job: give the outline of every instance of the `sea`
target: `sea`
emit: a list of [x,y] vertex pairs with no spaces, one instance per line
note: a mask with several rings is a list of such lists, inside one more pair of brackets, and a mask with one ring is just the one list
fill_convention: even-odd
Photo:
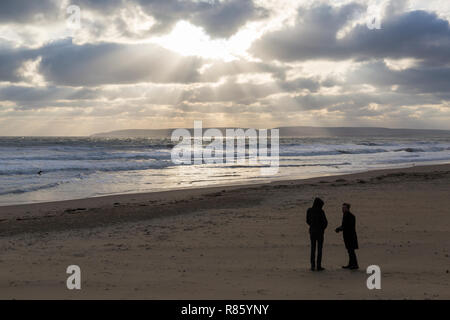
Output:
[[279,172],[271,176],[261,175],[260,165],[224,163],[176,164],[171,160],[171,151],[176,144],[169,139],[141,138],[62,137],[0,137],[0,206],[64,200],[120,194],[149,192],[188,188],[241,184],[264,183],[276,180],[297,179],[353,173],[377,169],[407,167],[431,164],[450,163],[450,136],[399,137],[301,137],[279,138]]

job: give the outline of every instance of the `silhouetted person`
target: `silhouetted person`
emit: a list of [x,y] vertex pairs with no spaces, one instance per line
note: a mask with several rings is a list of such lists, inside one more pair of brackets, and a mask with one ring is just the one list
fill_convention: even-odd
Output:
[[38,175],[42,175],[43,171],[41,170],[39,170]]
[[312,208],[307,209],[307,217],[306,221],[309,226],[309,230],[311,243],[311,254],[310,258],[311,264],[311,270],[314,271],[316,267],[316,262],[315,258],[316,246],[317,244],[317,271],[321,271],[325,269],[321,266],[322,256],[322,252],[324,237],[324,232],[328,224],[324,211],[322,209],[324,202],[319,198],[315,198]]
[[343,237],[346,249],[347,249],[349,257],[349,262],[347,266],[343,266],[342,268],[349,269],[357,269],[359,268],[355,251],[358,247],[358,243],[356,231],[356,219],[354,215],[350,211],[350,204],[344,203],[342,206],[343,217],[342,220],[342,225],[335,230],[337,233],[341,231],[343,232]]

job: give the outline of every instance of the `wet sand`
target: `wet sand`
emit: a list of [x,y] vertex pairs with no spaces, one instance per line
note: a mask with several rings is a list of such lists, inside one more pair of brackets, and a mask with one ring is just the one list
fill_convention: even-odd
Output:
[[[317,299],[450,299],[450,165],[433,165],[404,169],[382,170],[350,175],[278,182],[258,185],[204,188],[153,193],[124,195],[27,205],[0,207],[0,298],[7,299]],[[309,238],[305,220],[306,210],[316,195],[325,200],[325,210],[329,223],[325,236],[323,272],[310,272],[309,267]],[[341,202],[350,202],[357,219],[357,229],[360,248],[357,252],[361,270],[351,272],[340,267],[348,262],[341,235],[334,232],[341,219]],[[366,286],[366,268],[370,265],[379,265],[382,273],[381,290],[368,290]],[[77,264],[81,268],[82,290],[66,289],[66,267]]]

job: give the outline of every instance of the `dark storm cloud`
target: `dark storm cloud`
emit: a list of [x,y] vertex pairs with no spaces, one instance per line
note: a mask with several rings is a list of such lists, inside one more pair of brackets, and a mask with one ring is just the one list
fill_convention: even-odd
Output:
[[268,16],[268,13],[265,9],[255,6],[252,0],[229,0],[227,1],[214,1],[209,3],[203,8],[192,15],[191,22],[204,28],[208,34],[214,37],[219,37],[226,38],[236,33],[241,26],[245,25],[247,21],[263,18]]
[[384,61],[376,61],[363,64],[348,75],[347,84],[369,84],[379,88],[384,88],[392,86],[398,86],[398,91],[403,91],[411,93],[448,93],[450,90],[450,67],[420,64],[403,70],[394,70],[389,68]]
[[[440,103],[433,94],[414,95],[396,92],[380,91],[381,92],[369,93],[327,94],[316,93],[318,94],[311,93],[300,95],[289,95],[269,97],[260,100],[261,105],[268,110],[272,110],[278,112],[292,113],[304,111],[325,110],[329,112],[336,112],[354,115],[365,116],[372,116],[390,111],[394,111],[403,106],[413,106],[432,105]],[[377,109],[371,107],[372,104],[379,106]]]
[[16,86],[12,85],[14,86],[9,86],[0,88],[0,101],[12,101],[20,103],[24,103],[36,101],[51,101],[56,99],[60,99],[66,96],[71,90],[66,90],[58,88],[52,87],[40,87],[42,88],[20,86]]
[[103,96],[99,90],[86,88],[80,89],[68,87],[51,86],[41,87],[35,87],[15,85],[0,87],[0,101],[12,101],[21,104],[45,103],[57,100],[84,100],[97,99]]
[[265,59],[275,59],[283,61],[301,61],[315,59],[342,60],[352,59],[357,60],[365,60],[375,58],[412,58],[421,59],[430,64],[445,64],[450,62],[450,30],[448,21],[438,17],[435,13],[423,11],[414,11],[387,15],[382,21],[381,29],[370,29],[363,23],[356,26],[341,38],[337,37],[338,32],[355,16],[365,11],[363,6],[356,4],[351,4],[340,7],[325,5],[316,6],[309,9],[299,9],[295,26],[266,34],[252,46],[251,51],[256,55]]
[[[318,79],[312,78],[306,78],[301,77],[288,81],[279,81],[278,83],[280,87],[281,88],[286,92],[292,92],[304,90],[307,90],[311,92],[315,92],[319,90],[320,89],[322,85]],[[326,84],[325,86],[328,86],[328,82]]]
[[79,6],[82,10],[86,9],[87,8],[97,11],[97,13],[102,13],[114,11],[123,8],[124,4],[128,1],[122,0],[70,0],[70,4]]
[[39,68],[40,72],[46,80],[60,85],[77,86],[96,86],[104,84],[122,84],[144,82],[173,83],[189,83],[198,81],[199,77],[198,69],[202,63],[200,58],[192,57],[184,57],[156,45],[150,44],[120,44],[108,43],[77,45],[68,40],[53,43],[38,50],[42,58]]
[[23,76],[19,72],[20,67],[22,66],[25,61],[29,60],[34,59],[36,55],[34,50],[25,50],[15,49],[5,45],[3,47],[0,41],[0,81],[17,82],[23,80]]
[[[215,38],[227,38],[236,33],[240,27],[244,25],[249,21],[263,18],[268,16],[268,11],[255,5],[252,0],[220,0],[207,1],[203,0],[199,1],[187,0],[141,0],[125,1],[119,0],[109,1],[103,0],[99,1],[95,0],[77,0],[72,3],[78,5],[82,8],[86,8],[94,10],[100,14],[122,8],[127,5],[139,5],[145,13],[151,16],[156,20],[156,24],[151,27],[148,31],[149,34],[159,34],[169,32],[176,22],[180,20],[185,20],[189,21],[193,24],[202,27],[211,36]],[[126,21],[117,18],[116,22],[122,26],[124,33],[129,33],[126,29]]]
[[0,0],[0,23],[20,23],[30,21],[37,19],[47,19],[54,18],[57,16],[59,8],[56,4],[56,2],[51,0],[41,0],[37,1],[33,0]]
[[104,100],[98,100],[101,99],[107,98],[107,93],[99,89],[79,88],[55,86],[35,87],[16,85],[7,85],[0,88],[0,101],[8,101],[14,103],[14,110],[37,110],[50,107],[58,108],[73,107],[82,108],[104,106]]
[[[68,4],[80,6],[81,11],[94,11],[96,16],[107,16],[128,9],[133,6],[139,6],[147,14],[153,17],[156,22],[148,31],[147,35],[165,33],[170,31],[174,24],[181,20],[186,20],[202,28],[213,38],[227,38],[236,33],[240,27],[251,21],[267,17],[270,13],[265,9],[254,4],[253,0],[214,0],[210,1],[202,0],[83,0],[73,0]],[[0,5],[0,23],[31,23],[37,20],[51,22],[66,14],[61,6],[62,1],[54,0],[42,0],[38,1],[22,0],[1,0]],[[118,15],[115,22],[123,33],[132,36],[127,26],[127,22]],[[107,26],[96,22],[99,29],[94,32],[101,33]]]
[[[269,63],[240,60],[225,62],[218,60],[210,61],[195,57],[185,57],[154,44],[129,44],[103,43],[79,45],[72,43],[71,38],[54,42],[37,49],[30,49],[24,48],[14,49],[9,45],[0,45],[0,81],[18,82],[25,80],[19,71],[24,62],[39,59],[38,71],[46,81],[53,84],[71,86],[98,86],[106,84],[125,84],[141,82],[164,83],[178,83],[215,82],[222,78],[244,74],[258,74],[267,73],[280,82],[280,86],[289,86],[289,90],[292,90],[293,83],[283,81],[287,67],[277,65]],[[307,81],[297,85],[312,88],[315,84]],[[199,70],[206,62],[210,65],[201,74]]]
[[265,9],[255,6],[252,0],[232,0],[194,1],[171,0],[137,0],[145,11],[156,19],[157,25],[150,31],[159,32],[166,32],[179,20],[187,20],[196,25],[203,27],[207,33],[213,37],[220,37],[225,38],[230,36],[237,32],[239,28],[244,25],[247,21],[258,19],[267,16],[267,12]]
[[359,4],[349,4],[341,7],[335,7],[328,5],[322,5],[313,7],[309,9],[299,8],[296,21],[295,26],[268,33],[254,43],[251,50],[256,55],[265,59],[277,59],[283,61],[305,60],[327,56],[335,57],[337,49],[336,33],[355,15],[364,11],[365,7]]

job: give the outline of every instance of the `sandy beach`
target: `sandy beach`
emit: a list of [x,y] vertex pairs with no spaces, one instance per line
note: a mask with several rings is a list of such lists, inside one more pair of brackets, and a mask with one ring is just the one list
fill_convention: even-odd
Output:
[[[0,298],[5,299],[336,299],[450,299],[450,165],[433,165],[404,169],[382,170],[355,174],[255,185],[193,189],[142,194],[135,194],[26,205],[0,207]],[[309,237],[304,215],[317,195],[324,199],[329,226],[325,234],[323,272],[310,272],[309,267]],[[342,220],[341,205],[343,201],[352,203],[352,211],[356,217],[360,249],[357,253],[361,269],[352,271],[340,269],[348,261],[341,234],[333,232]],[[66,285],[66,267],[77,264],[81,268],[82,290],[67,290]],[[370,265],[380,265],[382,290],[368,290],[366,286],[366,268]]]

